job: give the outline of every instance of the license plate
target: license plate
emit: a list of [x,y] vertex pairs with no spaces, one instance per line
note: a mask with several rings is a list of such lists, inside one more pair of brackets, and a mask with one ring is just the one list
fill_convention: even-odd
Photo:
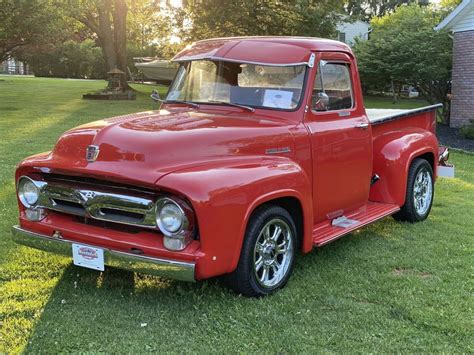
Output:
[[438,175],[439,177],[454,178],[455,176],[455,170],[454,166],[438,166]]
[[104,271],[104,253],[103,249],[88,246],[77,244],[72,244],[72,248],[73,260],[74,265],[101,271]]

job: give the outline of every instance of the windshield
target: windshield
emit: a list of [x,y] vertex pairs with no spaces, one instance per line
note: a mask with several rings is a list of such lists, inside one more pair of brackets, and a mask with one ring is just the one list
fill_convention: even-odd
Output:
[[219,61],[197,60],[185,63],[181,65],[167,95],[166,101],[183,101],[199,103],[220,103],[237,104],[246,106],[279,109],[295,109],[298,105],[302,96],[303,86],[306,69],[306,65],[284,66],[273,66]]

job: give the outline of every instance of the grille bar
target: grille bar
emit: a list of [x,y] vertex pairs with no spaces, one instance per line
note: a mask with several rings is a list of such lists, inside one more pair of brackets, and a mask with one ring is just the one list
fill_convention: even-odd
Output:
[[94,189],[91,187],[83,188],[64,183],[57,183],[42,181],[34,181],[41,191],[37,206],[56,211],[83,217],[91,218],[99,220],[156,229],[156,206],[154,197],[135,196],[119,193],[102,191],[101,189]]

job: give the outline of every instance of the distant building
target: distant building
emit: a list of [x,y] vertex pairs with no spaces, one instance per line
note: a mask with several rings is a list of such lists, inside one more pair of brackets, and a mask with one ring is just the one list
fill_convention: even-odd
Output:
[[352,22],[342,22],[337,25],[338,40],[347,44],[351,45],[355,43],[355,38],[359,38],[367,40],[370,32],[370,27],[369,23],[361,21],[356,21]]
[[27,64],[23,62],[15,60],[16,59],[9,59],[5,61],[1,65],[0,69],[0,73],[6,74],[10,74],[25,75],[29,74],[29,69]]
[[436,30],[447,29],[453,32],[454,37],[453,50],[452,89],[451,116],[450,127],[460,127],[468,124],[470,120],[474,120],[474,0],[465,0],[435,28]]

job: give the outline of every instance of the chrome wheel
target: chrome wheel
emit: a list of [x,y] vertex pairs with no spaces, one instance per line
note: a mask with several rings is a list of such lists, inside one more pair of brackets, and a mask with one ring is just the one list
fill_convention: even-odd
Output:
[[415,209],[417,213],[421,216],[425,215],[429,209],[431,205],[433,194],[433,185],[431,175],[429,171],[425,168],[422,168],[417,174],[415,178],[413,190],[413,200]]
[[263,288],[272,288],[279,284],[285,277],[289,271],[293,257],[293,239],[292,232],[288,224],[283,220],[279,218],[274,218],[265,224],[258,235],[253,252],[253,267],[256,280]]

